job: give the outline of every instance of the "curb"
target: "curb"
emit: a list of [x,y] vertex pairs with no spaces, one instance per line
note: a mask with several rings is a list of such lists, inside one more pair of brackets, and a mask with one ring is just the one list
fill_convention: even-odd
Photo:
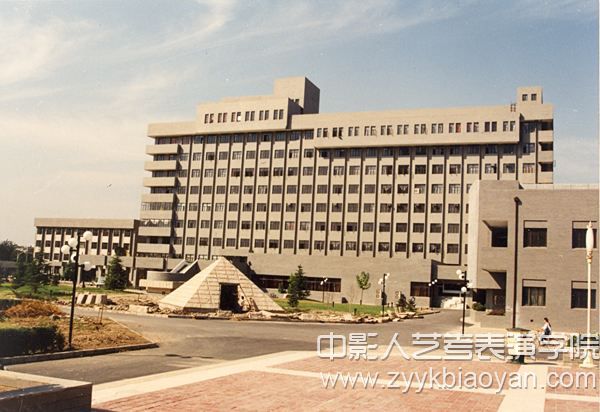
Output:
[[125,345],[113,347],[67,351],[44,354],[25,355],[10,357],[4,357],[0,358],[0,369],[5,366],[53,360],[67,359],[81,357],[102,355],[126,351],[141,350],[143,349],[156,348],[160,345],[156,343],[150,342],[150,343],[130,345]]

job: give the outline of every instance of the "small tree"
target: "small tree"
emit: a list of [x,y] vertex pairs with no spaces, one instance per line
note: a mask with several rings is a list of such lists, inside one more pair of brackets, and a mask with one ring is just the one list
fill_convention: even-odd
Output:
[[412,297],[412,295],[408,301],[408,303],[407,308],[409,312],[416,312],[416,301],[415,297]]
[[42,258],[35,258],[26,265],[25,274],[25,284],[30,287],[33,293],[37,293],[39,286],[46,285],[50,282],[50,278],[49,274],[48,265]]
[[127,286],[128,282],[128,277],[127,272],[123,266],[121,259],[119,255],[113,255],[108,265],[108,271],[105,281],[105,288],[113,290],[122,290]]
[[405,295],[402,293],[401,293],[397,304],[400,309],[402,312],[407,311],[409,305]]
[[305,298],[309,296],[310,292],[306,289],[306,282],[303,269],[301,265],[299,265],[297,271],[291,274],[288,281],[287,297],[288,303],[290,307],[297,307],[300,300]]
[[364,304],[363,303],[363,297],[364,291],[370,288],[371,287],[370,278],[370,274],[367,272],[362,271],[358,276],[357,274],[356,278],[358,286],[361,290],[360,305]]
[[13,277],[12,282],[13,287],[17,288],[23,286],[26,282],[26,266],[27,268],[26,262],[22,259],[18,259],[17,264],[16,271]]

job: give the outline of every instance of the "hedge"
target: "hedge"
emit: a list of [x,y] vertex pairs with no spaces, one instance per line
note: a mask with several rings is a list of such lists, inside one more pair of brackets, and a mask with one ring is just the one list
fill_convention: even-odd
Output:
[[9,327],[0,329],[0,356],[11,356],[58,351],[64,350],[65,338],[56,325],[51,326],[27,327]]

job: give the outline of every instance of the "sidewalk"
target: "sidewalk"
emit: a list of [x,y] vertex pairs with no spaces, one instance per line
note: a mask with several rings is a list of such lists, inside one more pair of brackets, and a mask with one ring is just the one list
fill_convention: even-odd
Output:
[[[314,352],[284,352],[276,354],[116,382],[95,386],[93,394],[93,404],[97,411],[219,411],[231,410],[252,411],[259,410],[298,411],[371,410],[376,404],[378,409],[411,410],[434,410],[513,411],[598,411],[600,407],[598,386],[594,389],[571,388],[546,389],[543,384],[535,388],[513,389],[505,382],[500,388],[473,388],[456,386],[450,389],[434,386],[421,388],[414,382],[409,386],[395,379],[389,372],[425,373],[446,368],[450,373],[503,374],[533,374],[539,382],[546,382],[549,373],[574,372],[581,370],[558,367],[546,362],[518,365],[501,362],[463,361],[426,361],[406,360],[399,356],[393,356],[384,361],[375,361],[340,359],[319,359]],[[325,373],[361,372],[373,376],[379,372],[379,378],[373,387],[359,383],[353,388],[344,388],[340,380],[335,387],[325,387],[323,379]],[[596,385],[600,384],[600,376],[595,368]]]

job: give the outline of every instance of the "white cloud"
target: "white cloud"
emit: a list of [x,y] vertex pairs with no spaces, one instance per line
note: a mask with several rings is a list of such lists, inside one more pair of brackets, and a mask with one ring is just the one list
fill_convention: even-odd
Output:
[[43,77],[60,66],[68,63],[68,57],[88,40],[91,32],[91,25],[83,21],[69,22],[55,18],[50,19],[41,24],[32,22],[29,18],[16,18],[11,20],[0,20],[0,76],[0,86],[5,86]]

